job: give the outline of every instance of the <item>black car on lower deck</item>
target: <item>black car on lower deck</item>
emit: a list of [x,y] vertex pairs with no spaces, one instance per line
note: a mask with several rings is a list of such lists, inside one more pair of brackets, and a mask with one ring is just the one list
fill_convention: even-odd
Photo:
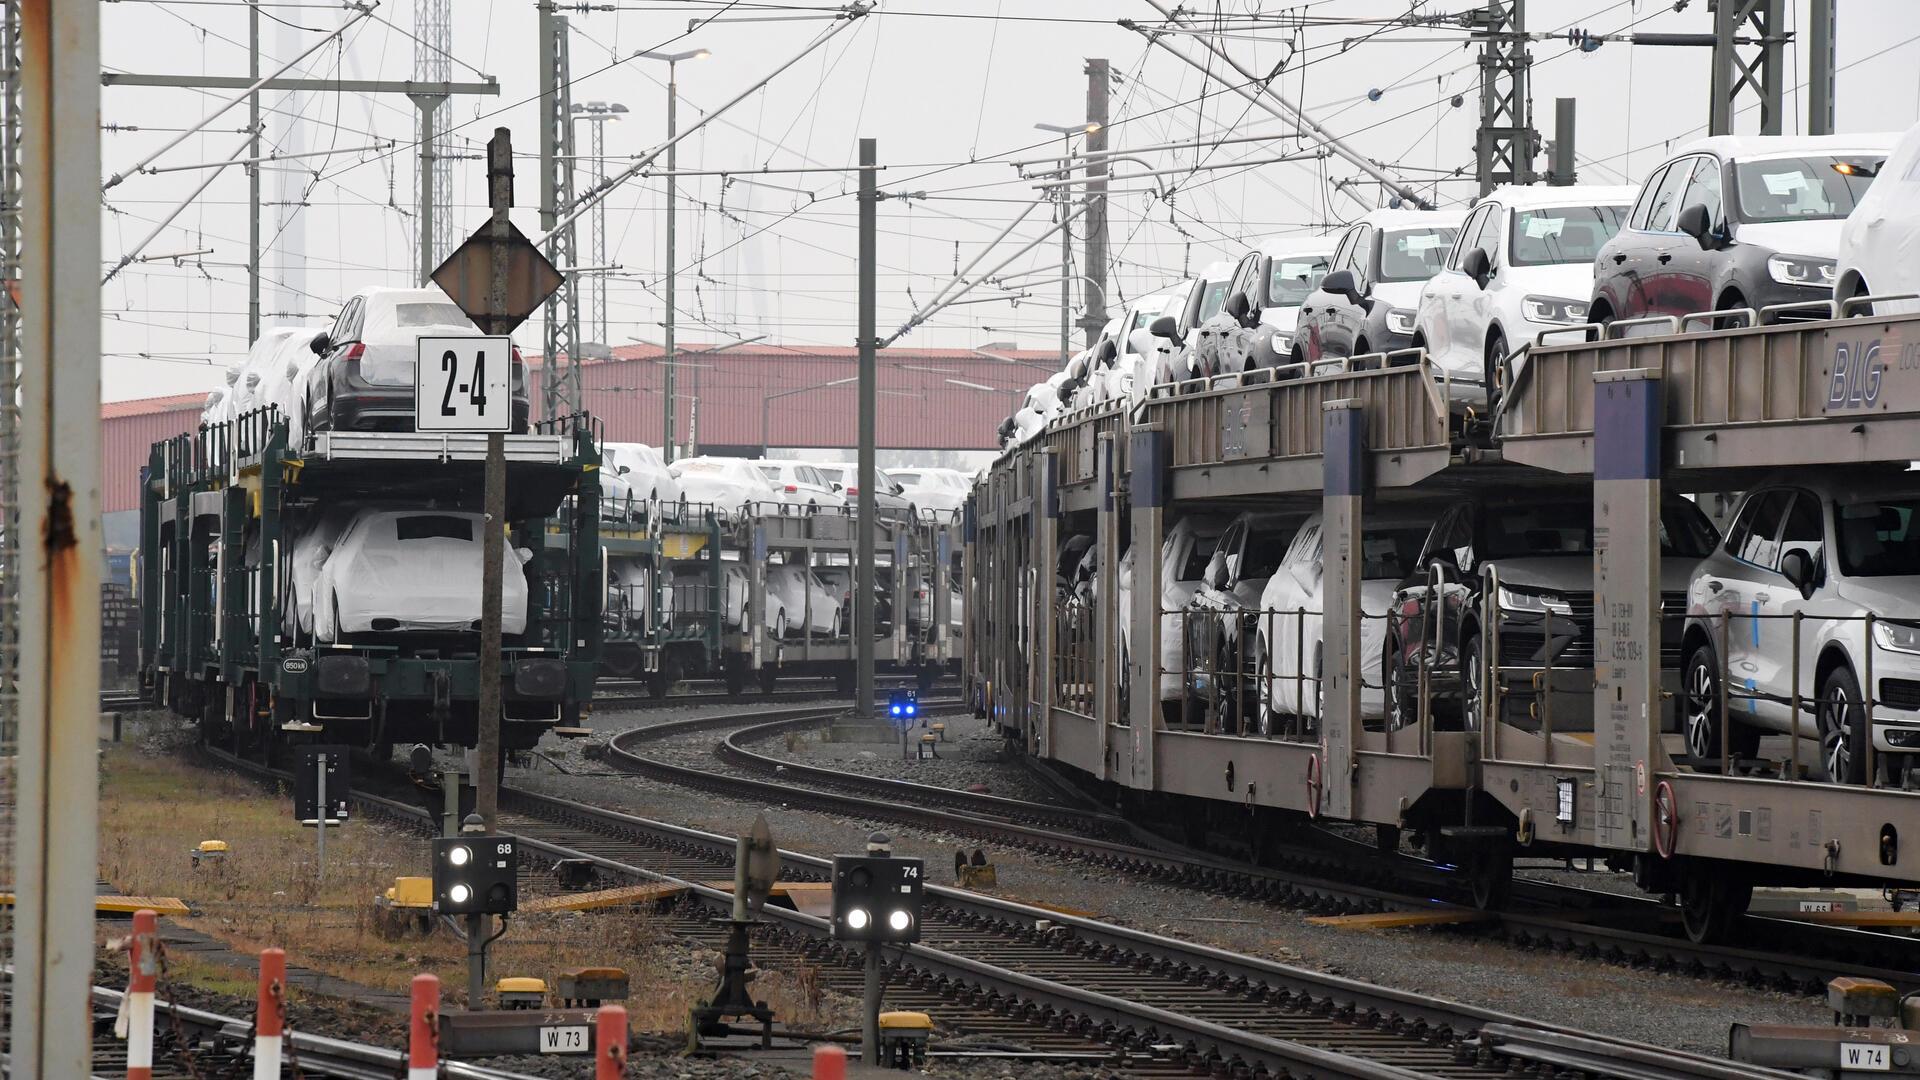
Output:
[[[1400,585],[1391,601],[1382,670],[1389,721],[1399,727],[1417,722],[1422,664],[1436,724],[1477,726],[1482,665],[1488,636],[1497,636],[1503,720],[1531,727],[1541,681],[1534,677],[1550,670],[1556,731],[1591,730],[1594,647],[1594,507],[1590,491],[1558,490],[1469,497],[1447,509],[1433,527],[1412,572]],[[1661,501],[1660,524],[1663,683],[1677,680],[1688,579],[1695,565],[1712,552],[1719,534],[1692,501],[1669,494]],[[1493,635],[1487,634],[1488,611],[1498,611]],[[1439,614],[1432,612],[1435,586],[1442,597]],[[1486,592],[1497,579],[1497,595]]]
[[[1597,253],[1589,319],[1598,323],[1654,316],[1680,317],[1700,312],[1824,301],[1832,297],[1841,226],[1886,159],[1895,135],[1868,134],[1840,136],[1715,136],[1692,144],[1649,173],[1622,229]],[[1769,313],[1762,320],[1826,317],[1817,309]]]
[[[403,289],[375,287],[362,290],[347,301],[331,328],[313,339],[312,349],[321,359],[312,366],[303,389],[306,431],[415,431],[414,365],[418,338],[476,336],[480,333],[462,312],[439,288]],[[528,431],[530,408],[524,360],[516,346],[512,353],[513,433]]]

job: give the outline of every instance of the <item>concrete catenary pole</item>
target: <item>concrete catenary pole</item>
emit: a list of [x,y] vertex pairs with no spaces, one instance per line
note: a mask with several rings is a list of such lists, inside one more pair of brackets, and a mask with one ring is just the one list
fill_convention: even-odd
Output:
[[1106,197],[1108,165],[1103,155],[1108,148],[1107,133],[1109,110],[1110,69],[1108,59],[1094,58],[1086,61],[1087,88],[1086,191],[1085,281],[1083,312],[1080,320],[1086,348],[1094,345],[1107,321],[1107,294],[1106,283],[1108,226]]
[[1577,183],[1576,132],[1576,99],[1562,97],[1555,100],[1555,132],[1548,178],[1548,183],[1555,186],[1569,186]]
[[[876,181],[877,143],[873,138],[859,140],[858,265],[858,395],[859,403],[857,477],[859,489],[856,524],[855,630],[857,691],[855,716],[874,716],[875,538],[876,343],[876,231],[878,194]],[[904,616],[896,609],[896,620]]]
[[663,363],[664,374],[662,455],[666,463],[671,464],[675,457],[675,405],[676,383],[675,349],[676,281],[675,265],[677,165],[677,61],[670,61],[667,94],[667,156],[665,242],[666,261],[664,302],[665,306]]
[[1809,108],[1807,132],[1812,135],[1834,134],[1835,118],[1835,61],[1836,21],[1834,0],[1810,0],[1809,29]]
[[97,875],[98,734],[88,718],[98,711],[101,574],[100,370],[98,363],[71,361],[100,356],[100,200],[87,178],[99,176],[100,5],[53,0],[22,0],[19,68],[23,87],[22,167],[22,331],[18,552],[20,634],[15,849],[10,1072],[21,1077],[73,1077],[93,1074],[91,1024],[87,1007],[94,957],[94,885]]

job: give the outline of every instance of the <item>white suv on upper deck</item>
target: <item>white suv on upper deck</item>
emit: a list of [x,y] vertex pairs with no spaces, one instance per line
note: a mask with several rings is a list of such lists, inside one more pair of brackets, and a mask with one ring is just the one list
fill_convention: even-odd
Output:
[[1443,266],[1420,290],[1413,345],[1426,348],[1432,361],[1449,374],[1452,399],[1479,407],[1491,400],[1493,362],[1534,338],[1539,331],[1585,323],[1593,283],[1595,258],[1601,246],[1617,232],[1637,191],[1631,186],[1498,187],[1480,201],[1465,222]]
[[1727,672],[1726,734],[1734,758],[1751,757],[1762,734],[1794,731],[1821,740],[1821,761],[1835,782],[1860,783],[1866,779],[1865,677],[1872,673],[1873,747],[1887,779],[1903,780],[1920,750],[1920,547],[1920,475],[1904,472],[1804,467],[1768,477],[1745,494],[1723,543],[1697,567],[1690,581],[1682,657],[1686,748],[1698,767],[1713,769],[1721,759],[1721,674]]

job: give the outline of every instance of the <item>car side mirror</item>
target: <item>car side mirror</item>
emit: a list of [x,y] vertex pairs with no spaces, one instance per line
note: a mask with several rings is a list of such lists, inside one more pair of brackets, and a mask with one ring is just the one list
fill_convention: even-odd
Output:
[[629,474],[631,470],[629,466],[623,465],[616,466],[616,475],[624,476]]
[[1204,581],[1209,588],[1218,589],[1223,589],[1227,586],[1228,572],[1227,558],[1224,552],[1216,551],[1211,557],[1207,565]]
[[1237,291],[1227,298],[1221,311],[1241,326],[1249,328],[1258,322],[1258,313],[1254,310],[1250,296],[1244,291]]
[[1363,298],[1357,287],[1355,279],[1351,271],[1343,269],[1330,272],[1322,281],[1320,288],[1325,292],[1344,297],[1349,304],[1361,306]]
[[524,547],[515,547],[514,552],[521,565],[525,565],[530,562],[533,557],[533,552],[530,548]]
[[1703,249],[1710,246],[1710,237],[1711,221],[1707,209],[1703,204],[1696,203],[1686,207],[1681,211],[1677,221],[1679,231],[1693,237]]
[[329,334],[325,332],[320,332],[313,337],[310,342],[310,348],[313,353],[319,356],[323,356],[331,349],[331,342]]
[[831,485],[832,490],[836,492],[844,492],[845,488],[840,482],[832,482]]
[[1815,581],[1815,564],[1807,551],[1795,547],[1784,553],[1781,559],[1781,572],[1799,591],[1804,598],[1810,598]]
[[1177,324],[1173,317],[1168,315],[1163,315],[1154,319],[1149,326],[1149,332],[1154,336],[1166,339],[1176,348],[1182,347],[1185,342],[1179,333]]
[[1473,279],[1479,288],[1485,289],[1491,276],[1491,261],[1485,249],[1476,247],[1468,252],[1462,260],[1462,270]]
[[1096,360],[1103,365],[1110,365],[1119,353],[1115,344],[1111,339],[1103,339],[1098,345]]

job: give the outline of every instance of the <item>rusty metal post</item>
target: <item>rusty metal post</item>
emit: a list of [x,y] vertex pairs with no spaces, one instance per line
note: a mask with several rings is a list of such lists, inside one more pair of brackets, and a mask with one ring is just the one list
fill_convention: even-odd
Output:
[[[504,555],[505,491],[504,435],[489,432],[485,464],[482,605],[476,749],[477,753],[476,808],[489,834],[496,828],[501,757],[501,725],[502,575]],[[510,129],[499,127],[487,148],[492,237],[489,309],[495,324],[486,328],[489,334],[508,332],[499,322],[508,306],[510,236],[509,210],[513,201],[513,173]]]
[[22,0],[19,45],[22,88],[22,340],[18,539],[19,637],[14,939],[10,1064],[12,1076],[91,1076],[91,1023],[86,1007],[94,959],[93,896],[97,870],[97,737],[101,524],[99,331],[100,213],[97,189],[87,179],[99,177],[99,6]]

